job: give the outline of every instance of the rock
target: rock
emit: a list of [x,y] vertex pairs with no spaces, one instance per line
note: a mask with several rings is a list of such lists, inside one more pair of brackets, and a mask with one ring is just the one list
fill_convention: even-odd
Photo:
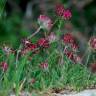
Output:
[[76,93],[77,92],[72,92],[68,94],[69,93],[65,94],[66,93],[63,94],[59,94],[61,93],[57,94],[55,92],[54,96],[96,96],[96,89],[88,89],[90,90],[86,90]]

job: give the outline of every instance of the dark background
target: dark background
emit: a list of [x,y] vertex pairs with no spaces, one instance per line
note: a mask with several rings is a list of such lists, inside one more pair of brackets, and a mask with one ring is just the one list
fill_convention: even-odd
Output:
[[1,13],[0,18],[0,45],[5,44],[3,43],[16,47],[18,47],[20,39],[25,37],[29,35],[33,32],[38,28],[37,19],[40,14],[44,14],[49,16],[54,19],[53,20],[54,22],[56,16],[55,11],[55,5],[59,3],[60,3],[64,4],[65,8],[69,8],[72,12],[72,19],[69,21],[62,27],[64,31],[69,28],[71,30],[67,30],[70,31],[77,33],[79,39],[83,40],[88,41],[91,36],[96,35],[96,0],[61,0],[6,0],[0,0],[0,9]]

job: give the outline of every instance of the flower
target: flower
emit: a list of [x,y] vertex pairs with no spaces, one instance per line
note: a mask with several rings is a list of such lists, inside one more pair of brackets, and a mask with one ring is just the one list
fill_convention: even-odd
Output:
[[73,52],[67,52],[66,54],[69,59],[73,60],[74,59]]
[[89,41],[89,46],[94,50],[96,50],[96,37],[91,37]]
[[70,10],[69,9],[65,9],[63,5],[64,4],[57,4],[56,7],[56,14],[59,16],[63,17],[63,19],[68,20],[72,17],[72,14]]
[[40,15],[38,19],[38,22],[41,27],[42,28],[43,28],[49,31],[52,27],[53,23],[52,25],[52,20],[48,17],[44,15]]
[[74,56],[73,52],[69,51],[67,50],[68,49],[64,50],[65,55],[71,60],[74,61]]
[[36,51],[37,47],[37,44],[34,44],[30,41],[26,39],[23,39],[22,42],[24,47],[21,51],[21,55],[22,53],[23,55],[29,52],[29,51],[33,51],[33,52],[37,53],[37,49]]
[[42,38],[38,40],[37,45],[44,48],[48,48],[49,46],[49,42],[46,38]]
[[33,44],[31,43],[27,48],[32,51],[37,48],[37,44]]
[[63,4],[57,4],[56,7],[56,14],[59,16],[63,16],[65,10]]
[[55,41],[56,39],[57,41],[57,37],[53,32],[48,36],[48,40],[50,43]]
[[28,53],[30,51],[34,52],[32,53],[37,53],[38,50],[36,50],[37,48],[37,44],[31,44],[33,43],[29,44],[24,48],[21,50],[21,54],[23,55]]
[[44,62],[40,64],[40,68],[46,70],[48,69],[48,63],[46,62]]
[[71,35],[73,34],[67,33],[63,36],[63,40],[65,44],[72,43],[74,43],[74,37]]
[[69,9],[65,9],[67,10],[64,10],[63,17],[65,20],[69,20],[72,16],[72,14],[70,10]]
[[8,69],[8,64],[5,62],[1,62],[1,66],[4,72],[5,71]]

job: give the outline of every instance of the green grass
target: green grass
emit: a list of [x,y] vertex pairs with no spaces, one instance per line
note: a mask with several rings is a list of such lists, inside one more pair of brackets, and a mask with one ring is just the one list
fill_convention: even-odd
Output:
[[[17,96],[18,96],[18,93],[22,90],[26,90],[30,92],[33,90],[45,91],[50,90],[54,88],[55,89],[61,89],[69,87],[69,89],[71,89],[79,91],[85,89],[90,86],[96,84],[96,75],[90,72],[90,71],[86,66],[79,64],[75,64],[70,61],[65,55],[63,56],[64,62],[63,64],[59,64],[60,54],[58,54],[57,50],[50,49],[50,55],[47,55],[46,51],[44,52],[46,55],[42,55],[41,53],[33,55],[28,54],[28,55],[23,56],[19,58],[19,61],[17,65],[15,63],[15,56],[12,54],[9,55],[6,60],[5,55],[0,59],[4,60],[7,61],[9,66],[7,71],[4,73],[0,79],[0,90],[1,90],[0,94],[2,94],[2,91],[6,91],[8,94],[9,92],[14,90],[17,94]],[[39,65],[40,63],[45,61],[45,57],[46,58],[49,65],[48,70],[46,70],[40,69]],[[35,83],[30,83],[29,81],[33,78],[36,80]],[[30,62],[27,58],[31,56],[32,56],[32,60]],[[1,73],[0,75],[1,77]]]

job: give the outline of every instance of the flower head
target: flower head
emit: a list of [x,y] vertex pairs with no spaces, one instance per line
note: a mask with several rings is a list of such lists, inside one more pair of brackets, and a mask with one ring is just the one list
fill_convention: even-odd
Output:
[[38,40],[37,45],[44,48],[48,48],[49,46],[49,42],[46,38],[42,38]]
[[72,16],[72,14],[70,10],[68,9],[66,9],[63,14],[63,18],[66,20],[69,20]]
[[73,52],[69,51],[67,50],[68,49],[64,50],[65,55],[71,60],[74,61],[74,56]]
[[27,48],[32,51],[37,48],[37,44],[33,44],[31,43]]
[[52,20],[48,17],[44,15],[40,15],[38,19],[38,22],[41,27],[49,31],[52,27],[53,23],[52,25]]
[[90,47],[94,50],[96,50],[96,37],[91,37],[89,41],[89,43]]
[[37,44],[31,44],[33,43],[29,44],[27,45],[29,46],[27,46],[21,50],[21,54],[23,55],[28,53],[30,51],[34,52],[32,53],[37,53],[38,50],[36,50],[37,48]]
[[34,51],[34,52],[38,51],[34,49],[37,49],[37,44],[34,44],[30,41],[26,39],[23,39],[22,42],[24,47],[21,51],[21,55],[22,53],[23,55],[29,52],[30,51]]
[[63,16],[63,14],[65,10],[63,4],[57,4],[56,7],[56,14],[59,16]]
[[73,34],[67,33],[63,36],[63,40],[65,44],[74,43],[74,37],[71,35]]
[[5,62],[1,62],[1,66],[4,72],[5,71],[8,69],[8,64]]

